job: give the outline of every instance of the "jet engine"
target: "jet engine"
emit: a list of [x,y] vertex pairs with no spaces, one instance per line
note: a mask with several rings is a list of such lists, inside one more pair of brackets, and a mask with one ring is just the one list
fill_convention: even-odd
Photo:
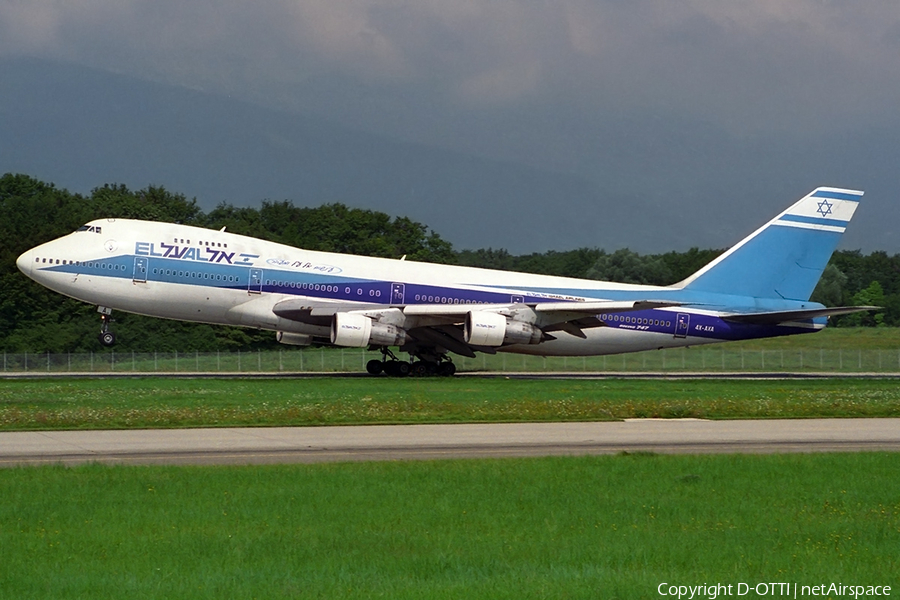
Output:
[[407,332],[395,325],[380,323],[364,315],[349,313],[336,313],[333,317],[331,327],[331,342],[337,346],[358,347],[365,347],[371,344],[386,346],[401,346],[406,343]]
[[502,314],[483,311],[472,311],[467,314],[464,330],[464,338],[466,343],[478,346],[491,346],[496,347],[507,344],[536,344],[541,342],[543,335],[539,328],[527,322],[510,319]]
[[276,335],[277,341],[282,344],[300,346],[309,346],[312,342],[312,337],[304,334],[278,331]]

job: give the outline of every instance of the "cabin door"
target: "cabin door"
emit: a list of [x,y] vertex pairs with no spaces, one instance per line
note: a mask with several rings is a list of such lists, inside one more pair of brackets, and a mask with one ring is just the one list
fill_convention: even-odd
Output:
[[140,256],[135,258],[134,263],[133,282],[138,283],[146,283],[147,279],[148,263],[148,257]]
[[674,337],[679,338],[684,338],[688,335],[690,320],[690,315],[685,313],[678,313],[676,317],[676,323]]
[[248,293],[253,294],[260,294],[262,290],[263,274],[262,269],[256,268],[251,268],[249,275]]
[[390,305],[405,305],[405,284],[401,283],[391,283],[391,298]]

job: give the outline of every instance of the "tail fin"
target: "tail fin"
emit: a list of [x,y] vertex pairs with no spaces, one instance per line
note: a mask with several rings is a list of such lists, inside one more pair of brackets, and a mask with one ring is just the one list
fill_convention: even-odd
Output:
[[691,290],[765,298],[778,298],[802,301],[808,300],[861,199],[863,192],[821,186],[793,205],[677,286]]

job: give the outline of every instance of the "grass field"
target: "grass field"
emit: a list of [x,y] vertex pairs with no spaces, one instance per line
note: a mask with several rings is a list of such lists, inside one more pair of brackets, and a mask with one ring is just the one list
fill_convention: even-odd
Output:
[[418,379],[320,378],[298,379],[134,379],[14,380],[0,382],[0,430],[47,429],[182,427],[262,425],[268,426],[301,425],[606,420],[640,417],[760,418],[900,416],[900,385],[892,379],[752,380],[533,380],[498,377],[477,379],[456,378]]
[[660,583],[680,584],[776,582],[900,585],[900,478],[896,478],[896,454],[665,456],[643,454],[600,457],[238,467],[117,467],[0,469],[0,598],[511,598],[652,598]]
[[[896,453],[665,456],[639,453],[596,457],[228,467],[44,467],[0,470],[0,599],[57,598],[574,598],[637,599],[658,597],[658,584],[683,585],[759,583],[890,585],[895,596],[900,587],[900,483]],[[0,430],[32,429],[583,420],[653,417],[756,418],[826,416],[900,416],[900,388],[894,380],[521,380],[500,377],[483,379],[146,379],[0,380]],[[897,339],[877,329],[842,336],[841,357],[877,350],[890,357]],[[737,352],[792,353],[796,338],[741,344]]]

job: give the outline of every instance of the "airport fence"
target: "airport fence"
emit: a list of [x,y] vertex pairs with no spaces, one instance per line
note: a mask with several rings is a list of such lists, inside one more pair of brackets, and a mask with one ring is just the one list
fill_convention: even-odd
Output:
[[[711,372],[759,373],[764,372],[853,373],[900,373],[900,349],[842,349],[838,348],[755,350],[723,346],[668,349],[618,355],[581,357],[545,357],[500,353],[494,355],[480,354],[474,358],[453,357],[459,372]],[[203,352],[119,352],[111,351],[84,353],[2,353],[2,371],[7,374],[24,373],[36,375],[42,373],[203,373],[207,374],[266,373],[365,372],[366,361],[382,357],[379,352],[350,348],[298,348],[267,351]]]

